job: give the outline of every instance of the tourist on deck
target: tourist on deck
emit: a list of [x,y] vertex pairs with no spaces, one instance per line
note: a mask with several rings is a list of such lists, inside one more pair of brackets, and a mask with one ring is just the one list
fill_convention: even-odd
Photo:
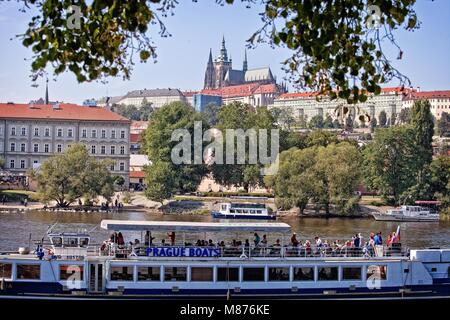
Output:
[[299,244],[299,242],[296,237],[297,234],[294,232],[291,238],[291,245],[295,247],[297,247]]
[[145,246],[152,246],[153,242],[153,241],[155,238],[151,236],[151,232],[150,231],[146,231],[146,233],[144,239]]
[[380,230],[375,236],[374,238],[375,244],[376,245],[382,245],[382,234]]
[[255,247],[259,245],[260,241],[260,235],[259,237],[258,233],[254,233],[254,238],[253,242],[254,240],[254,245]]
[[176,237],[175,232],[170,232],[172,233],[167,233],[168,236],[170,240],[171,245],[174,246],[175,244],[175,239]]
[[245,243],[244,245],[246,249],[250,247],[249,239],[247,239],[246,238]]
[[262,240],[261,241],[261,246],[266,247],[267,247],[267,241],[268,243],[267,238],[267,237],[264,233]]
[[113,243],[117,244],[117,240],[118,238],[117,232],[115,232],[111,234],[110,238],[110,242]]
[[281,246],[280,241],[280,239],[277,239],[275,243],[272,245],[275,247],[280,247]]
[[124,238],[121,232],[119,232],[117,236],[117,244],[120,246],[124,246],[125,244]]
[[165,243],[165,239],[162,239],[161,242],[161,246],[167,246],[166,241]]

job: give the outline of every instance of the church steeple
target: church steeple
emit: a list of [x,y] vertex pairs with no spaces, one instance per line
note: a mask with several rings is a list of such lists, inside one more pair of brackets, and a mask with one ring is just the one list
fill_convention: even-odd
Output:
[[210,51],[207,66],[205,73],[204,85],[204,89],[213,89],[215,85],[214,83],[215,81],[215,71],[212,56],[212,51],[210,48]]
[[45,99],[45,104],[48,105],[49,103],[48,87],[48,79],[47,77],[46,84]]
[[246,49],[245,48],[245,54],[243,64],[243,72],[245,73],[248,69],[247,54]]
[[228,62],[228,59],[227,52],[225,44],[225,39],[223,35],[223,37],[222,44],[219,57],[218,58],[219,62],[220,61]]

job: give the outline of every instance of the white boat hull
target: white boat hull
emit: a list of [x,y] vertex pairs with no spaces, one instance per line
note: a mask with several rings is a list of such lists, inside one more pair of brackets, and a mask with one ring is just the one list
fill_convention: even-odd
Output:
[[375,220],[380,221],[388,221],[409,222],[438,222],[439,220],[439,215],[428,216],[424,217],[418,217],[399,215],[394,215],[375,213],[373,214],[372,214]]

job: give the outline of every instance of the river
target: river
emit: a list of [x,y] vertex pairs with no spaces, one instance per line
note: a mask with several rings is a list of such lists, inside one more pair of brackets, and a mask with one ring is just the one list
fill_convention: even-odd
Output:
[[[99,228],[101,220],[106,219],[135,220],[167,220],[190,221],[213,221],[212,217],[205,215],[164,215],[140,211],[129,211],[118,213],[62,213],[30,211],[17,213],[0,213],[0,250],[17,250],[19,246],[28,246],[30,235],[32,240],[42,239],[46,234],[48,227],[57,223],[53,230],[58,232],[65,231],[74,231],[85,229],[90,233],[94,243],[100,243],[108,237],[109,232]],[[375,221],[371,218],[350,219],[346,218],[332,218],[328,219],[314,218],[282,217],[278,221],[288,223],[297,234],[300,240],[313,240],[316,235],[323,239],[343,241],[349,239],[356,233],[362,233],[363,239],[367,239],[370,233],[381,231],[386,240],[387,234],[396,230],[398,223],[394,222]],[[412,248],[443,247],[450,247],[450,220],[427,223],[416,222],[400,223],[401,229],[401,241],[403,245]],[[252,240],[254,234],[195,234],[186,236],[186,241],[193,242],[197,239],[208,239],[229,241],[234,238],[241,240],[248,239]],[[127,242],[141,237],[140,233],[123,233]],[[167,235],[160,233],[153,233],[156,238],[155,243],[160,243],[161,238],[165,237],[167,242]],[[268,235],[269,244],[276,240],[280,235]],[[182,237],[178,235],[178,241]]]

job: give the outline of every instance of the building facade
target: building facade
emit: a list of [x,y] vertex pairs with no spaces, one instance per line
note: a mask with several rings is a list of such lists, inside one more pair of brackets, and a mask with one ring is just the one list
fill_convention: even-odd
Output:
[[130,132],[130,121],[119,115],[100,107],[79,106],[74,104],[57,104],[53,105],[21,104],[7,103],[9,104],[0,104],[0,154],[5,160],[5,167],[12,175],[25,176],[27,171],[32,168],[38,168],[40,164],[51,156],[61,153],[75,143],[82,143],[87,147],[90,154],[99,159],[109,159],[113,160],[110,170],[112,174],[122,176],[128,186],[129,178]]
[[410,108],[416,100],[425,99],[429,101],[431,106],[431,112],[436,120],[440,119],[443,112],[450,113],[450,90],[442,90],[440,91],[428,91],[412,92],[406,96],[403,102],[402,108]]
[[[322,97],[318,102],[317,98],[317,94],[312,92],[301,92],[297,93],[285,93],[276,98],[270,108],[277,108],[288,109],[291,113],[293,117],[306,123],[310,121],[315,116],[319,115],[325,118],[328,114],[334,119],[338,118],[335,110],[340,106],[347,105],[346,101],[339,99],[331,100],[326,97]],[[403,105],[404,98],[409,90],[398,87],[383,88],[380,95],[374,95],[369,97],[366,102],[356,104],[357,110],[358,108],[361,114],[367,114],[372,118],[376,118],[379,122],[379,115],[383,110],[386,114],[388,124],[395,120],[396,116],[400,111]]]
[[193,105],[194,109],[198,112],[203,112],[208,104],[213,104],[217,106],[221,106],[222,104],[222,96],[218,95],[194,94],[193,98]]
[[187,100],[183,94],[179,89],[169,88],[165,89],[135,90],[129,92],[119,100],[115,104],[134,105],[140,107],[143,103],[145,101],[150,104],[151,104],[154,109],[159,108],[167,104],[178,101],[187,103]]

